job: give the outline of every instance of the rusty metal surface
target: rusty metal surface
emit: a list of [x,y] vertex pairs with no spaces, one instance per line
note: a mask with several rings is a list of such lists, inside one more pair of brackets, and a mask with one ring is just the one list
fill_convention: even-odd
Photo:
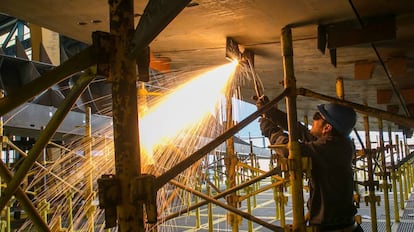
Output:
[[118,227],[121,232],[126,231],[144,231],[143,203],[133,204],[130,199],[133,179],[141,174],[141,168],[138,130],[130,130],[130,128],[138,128],[137,89],[136,83],[137,79],[135,64],[135,60],[127,58],[128,47],[127,46],[132,39],[134,22],[133,19],[133,0],[123,0],[121,1],[109,1],[110,7],[110,22],[111,28],[110,33],[115,37],[113,46],[117,48],[113,51],[109,60],[110,72],[109,80],[112,82],[112,101],[114,142],[115,150],[115,165],[116,175],[120,182],[121,202],[117,207],[118,213]]

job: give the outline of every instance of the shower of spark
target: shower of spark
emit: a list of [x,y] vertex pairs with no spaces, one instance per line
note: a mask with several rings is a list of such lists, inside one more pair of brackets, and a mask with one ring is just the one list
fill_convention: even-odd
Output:
[[[141,115],[140,124],[141,145],[143,148],[142,153],[151,156],[153,153],[154,146],[162,144],[168,144],[171,139],[176,137],[182,131],[187,129],[192,126],[196,125],[201,126],[201,122],[210,115],[216,115],[216,110],[230,80],[234,73],[237,63],[233,62],[219,67],[204,73],[196,77],[192,80],[183,84],[170,93],[164,96]],[[146,159],[152,164],[154,158],[150,157]]]
[[[199,75],[194,75],[194,71],[173,72],[161,75],[161,78],[154,78],[153,82],[146,83],[153,95],[149,94],[145,99],[146,107],[139,103],[140,113],[140,143],[144,154],[153,155],[148,160],[143,159],[144,172],[158,175],[176,164],[223,132],[222,123],[223,117],[220,104],[226,91],[232,91],[233,94],[238,95],[237,89],[245,80],[248,75],[232,76],[237,64],[233,63],[222,66]],[[37,163],[31,172],[30,177],[21,187],[28,192],[32,192],[31,197],[35,206],[46,203],[50,205],[48,224],[56,231],[63,227],[69,230],[88,231],[87,215],[91,212],[95,222],[95,231],[104,231],[104,211],[97,208],[97,181],[103,174],[114,173],[114,156],[113,131],[112,124],[108,123],[104,129],[94,132],[92,162],[85,159],[85,143],[84,139],[73,140],[64,146],[50,145],[46,150],[47,156],[53,163],[43,164]],[[157,192],[157,206],[160,217],[173,213],[190,205],[193,199],[189,193],[167,184]],[[193,186],[200,186],[203,164],[205,169],[209,164],[200,160],[176,177],[181,183]],[[94,194],[87,195],[86,179],[91,173],[93,177],[93,188]],[[29,220],[25,220],[24,224],[18,231],[30,231],[34,224]],[[174,219],[163,223],[161,231],[171,231],[167,225],[174,224]],[[93,200],[94,206],[85,204],[89,199]],[[107,109],[101,109],[101,112],[110,112],[110,105]],[[117,231],[116,227],[109,231]],[[101,98],[110,98],[109,95]]]

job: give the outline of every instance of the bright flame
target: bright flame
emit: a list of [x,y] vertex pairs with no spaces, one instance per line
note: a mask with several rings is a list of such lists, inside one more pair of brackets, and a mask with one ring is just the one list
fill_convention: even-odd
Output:
[[167,143],[177,136],[182,131],[191,126],[197,125],[207,116],[214,113],[218,105],[219,101],[225,92],[227,84],[233,75],[237,62],[233,62],[202,74],[175,89],[175,91],[162,97],[158,103],[149,108],[145,115],[141,115],[140,122],[139,121],[141,138],[140,143],[142,147],[142,157],[147,156],[143,163],[151,164],[154,162],[152,157],[153,153],[153,148],[157,145]]

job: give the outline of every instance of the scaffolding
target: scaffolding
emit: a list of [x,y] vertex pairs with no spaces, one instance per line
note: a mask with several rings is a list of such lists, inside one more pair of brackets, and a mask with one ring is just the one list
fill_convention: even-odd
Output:
[[[383,136],[382,119],[410,127],[414,124],[413,119],[344,100],[345,99],[327,96],[302,88],[296,88],[293,63],[292,27],[287,26],[282,29],[281,43],[284,68],[284,91],[274,99],[238,123],[233,123],[231,109],[228,109],[226,130],[218,136],[168,170],[156,176],[142,173],[140,159],[139,131],[129,129],[139,127],[135,60],[146,60],[148,54],[145,52],[149,44],[157,35],[190,1],[182,0],[171,3],[167,1],[150,1],[147,14],[143,16],[134,32],[134,22],[133,1],[127,0],[121,1],[110,1],[110,14],[111,24],[110,33],[97,32],[93,33],[94,44],[75,56],[14,92],[0,100],[0,116],[5,114],[76,72],[84,71],[64,101],[54,114],[34,145],[28,152],[22,151],[3,135],[1,140],[3,149],[15,150],[25,157],[14,174],[9,171],[10,167],[3,163],[0,167],[2,181],[0,201],[1,208],[9,212],[13,196],[18,200],[36,228],[42,231],[51,231],[76,230],[73,225],[73,215],[69,215],[64,220],[68,227],[63,228],[61,218],[55,220],[52,226],[47,215],[52,215],[50,202],[45,199],[35,207],[20,186],[34,165],[48,170],[49,175],[56,176],[45,164],[39,164],[37,161],[76,100],[97,75],[105,75],[112,84],[114,147],[115,173],[102,175],[96,179],[98,186],[99,205],[104,213],[104,227],[108,230],[115,227],[120,231],[136,231],[157,230],[164,222],[194,210],[198,211],[194,228],[200,228],[200,207],[209,204],[209,230],[212,231],[213,222],[211,204],[218,205],[229,212],[226,216],[233,231],[238,231],[243,218],[248,220],[248,231],[254,230],[252,222],[272,231],[306,231],[303,177],[305,170],[298,146],[298,136],[294,129],[298,122],[297,118],[296,97],[300,95],[323,100],[354,108],[359,113],[364,115],[366,134],[370,135],[368,117],[376,118],[380,122],[378,147],[373,149],[367,135],[366,147],[357,153],[355,158],[356,194],[360,193],[360,186],[364,187],[367,194],[364,198],[366,203],[370,206],[372,231],[377,231],[376,208],[381,199],[376,193],[380,186],[384,196],[386,216],[385,223],[386,231],[391,231],[390,209],[388,192],[392,189],[394,204],[395,222],[399,219],[398,211],[404,207],[403,202],[408,200],[414,183],[412,163],[412,155],[406,143],[398,138],[385,145]],[[272,158],[270,171],[262,171],[257,164],[257,159],[252,151],[248,159],[241,161],[234,150],[232,138],[236,133],[255,120],[281,100],[286,100],[289,132],[289,156],[287,162]],[[192,194],[187,208],[168,215],[159,215],[156,199],[157,192],[168,184],[175,186]],[[226,151],[211,164],[206,161],[204,173],[199,175],[199,182],[195,188],[181,183],[175,179],[180,173],[209,155],[222,143],[227,143]],[[84,182],[88,185],[87,191],[81,194],[85,197],[87,231],[94,231],[97,223],[103,224],[101,217],[98,223],[94,215],[98,214],[93,201],[96,197],[93,185],[93,173],[89,170]],[[253,215],[251,210],[257,206],[256,197],[266,191],[272,191],[275,208],[275,220],[280,221],[278,225],[267,220]],[[90,110],[86,115],[87,123],[83,148],[85,153],[84,163],[92,163],[92,137],[90,129]],[[225,169],[227,185],[224,191],[220,184],[219,170],[209,168],[213,164]],[[285,188],[289,188],[292,214],[292,220],[287,221],[285,208],[287,201]],[[73,193],[69,192],[65,195],[70,210],[75,207],[72,203]],[[58,180],[69,185],[73,192],[81,191],[64,180]],[[10,230],[10,213],[6,217],[6,227]],[[156,19],[151,24],[147,21],[150,14]],[[397,197],[397,181],[399,185],[400,196],[399,203]],[[241,204],[246,204],[247,211],[240,210]],[[218,165],[217,160],[224,160],[224,165]],[[164,7],[155,7],[150,4],[162,4]],[[160,9],[168,9],[168,12],[160,12]],[[355,200],[359,203],[359,194]],[[225,198],[225,203],[218,199]],[[160,14],[169,16],[161,18]],[[93,64],[98,66],[92,69]]]

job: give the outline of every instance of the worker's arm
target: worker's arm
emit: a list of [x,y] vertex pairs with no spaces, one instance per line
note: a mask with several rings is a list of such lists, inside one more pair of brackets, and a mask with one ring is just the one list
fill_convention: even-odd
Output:
[[[272,107],[265,113],[263,117],[266,118],[272,122],[278,127],[285,131],[288,131],[287,114],[284,112],[280,110],[275,107]],[[308,128],[306,127],[302,124],[298,122],[298,132],[300,136],[300,141],[304,142],[305,141],[312,141],[316,139],[311,135],[310,134]],[[265,104],[269,102],[269,100],[267,96],[263,96],[259,98],[258,98],[256,102],[256,106],[259,108],[263,106]],[[272,141],[276,142],[276,138],[272,139],[269,134],[264,136],[268,137],[271,143],[274,144]]]
[[[288,134],[285,133],[282,128],[278,127],[273,121],[266,117],[262,117],[259,121],[261,131],[263,136],[267,137],[269,140],[270,144],[274,145],[277,144],[287,144],[289,140],[288,138]],[[276,150],[278,154],[282,154],[286,159],[288,156],[288,151],[286,147],[282,148],[278,148],[274,150]]]
[[[287,119],[287,114],[284,112],[278,109],[275,106],[271,108],[266,112],[265,111],[264,117],[269,119],[279,127],[286,131],[288,130]],[[263,96],[259,98],[258,98],[256,102],[256,105],[258,109],[262,107],[264,105],[269,102],[269,98],[267,96]]]

